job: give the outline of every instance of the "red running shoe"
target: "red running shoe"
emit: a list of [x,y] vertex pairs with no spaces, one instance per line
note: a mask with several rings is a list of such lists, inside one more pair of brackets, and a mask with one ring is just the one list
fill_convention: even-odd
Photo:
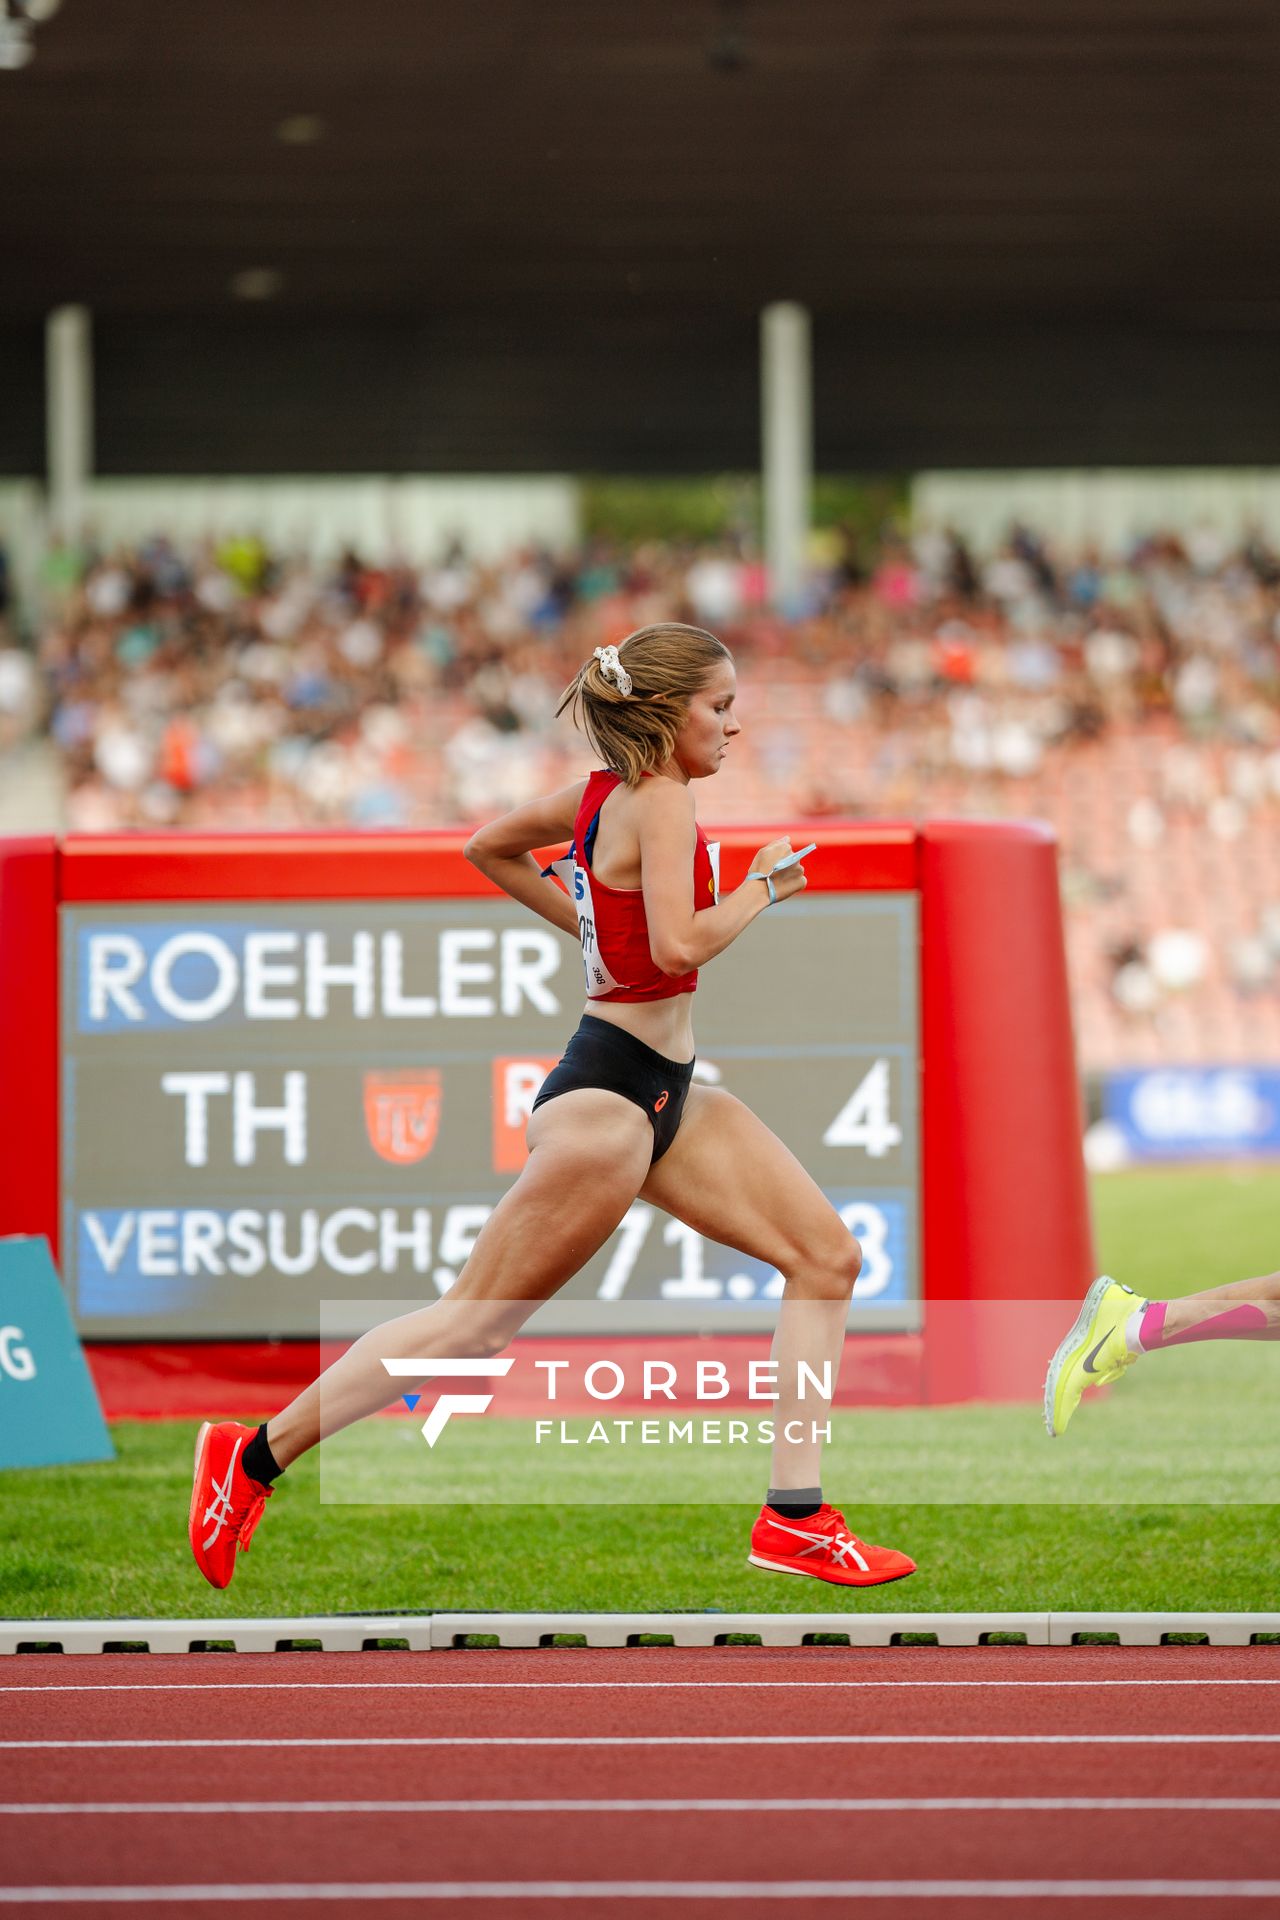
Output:
[[864,1587],[895,1581],[916,1571],[916,1565],[908,1556],[895,1550],[871,1545],[851,1534],[842,1512],[826,1503],[817,1512],[802,1519],[789,1519],[765,1505],[753,1526],[748,1564],[762,1569],[805,1575],[836,1584]]
[[189,1512],[189,1537],[196,1564],[213,1587],[226,1589],[234,1573],[237,1548],[246,1550],[272,1490],[246,1474],[240,1461],[243,1451],[257,1429],[232,1422],[204,1423],[196,1440],[193,1488]]

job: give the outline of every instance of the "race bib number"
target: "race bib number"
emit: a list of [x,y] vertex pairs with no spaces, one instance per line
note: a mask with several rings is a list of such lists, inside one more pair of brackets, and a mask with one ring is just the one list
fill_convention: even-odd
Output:
[[589,870],[577,864],[571,854],[552,863],[551,870],[561,879],[574,903],[577,915],[588,998],[601,997],[616,989],[619,985],[602,960],[596,936],[596,917],[591,891]]

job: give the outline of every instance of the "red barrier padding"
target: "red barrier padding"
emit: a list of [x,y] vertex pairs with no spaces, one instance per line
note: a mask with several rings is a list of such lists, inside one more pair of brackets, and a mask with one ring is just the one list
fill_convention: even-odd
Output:
[[[1083,1120],[1075,1067],[1054,838],[1049,828],[1032,823],[939,823],[921,829],[924,1210],[926,1301],[1025,1301],[1078,1299],[1095,1272],[1082,1146]],[[1011,1397],[1011,1367],[1028,1391],[1022,1360],[1011,1349],[982,1335],[979,1315],[957,1316],[955,1343],[930,1341],[928,1396],[931,1400]]]
[[[60,844],[59,898],[68,903],[260,899],[469,897],[493,895],[493,884],[463,857],[466,832],[442,831],[342,835],[334,832],[256,834],[72,835]],[[814,890],[914,890],[917,884],[916,829],[906,824],[861,825],[819,820],[807,832],[822,852],[805,869]],[[788,831],[794,840],[803,826],[708,828],[708,837],[721,839],[724,887],[739,885],[758,847]],[[542,859],[564,848],[543,849]]]
[[[318,1375],[323,1360],[318,1342],[246,1342],[86,1343],[85,1352],[105,1416],[109,1419],[218,1418],[257,1413],[261,1418],[276,1412]],[[337,1352],[324,1354],[326,1364]]]
[[52,837],[0,838],[0,1060],[3,1064],[3,1097],[0,1101],[0,1234],[47,1237],[56,1262],[59,1250],[58,1166],[57,1150],[59,1106],[58,1018],[59,959],[57,910],[57,843]]

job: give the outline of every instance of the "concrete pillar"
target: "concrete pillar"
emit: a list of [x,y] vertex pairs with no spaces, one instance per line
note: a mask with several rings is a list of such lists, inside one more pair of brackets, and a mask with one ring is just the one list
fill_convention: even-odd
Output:
[[810,526],[813,454],[810,322],[807,309],[794,302],[779,302],[764,308],[761,318],[761,411],[765,555],[774,606],[785,609],[796,601],[803,576],[804,556]]
[[91,317],[87,307],[68,305],[50,312],[46,325],[46,439],[49,517],[52,530],[73,539],[82,532],[89,484],[93,469],[93,375]]

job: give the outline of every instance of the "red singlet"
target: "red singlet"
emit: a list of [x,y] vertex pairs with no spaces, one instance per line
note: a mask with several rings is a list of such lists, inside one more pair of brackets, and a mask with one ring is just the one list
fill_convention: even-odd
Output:
[[[574,840],[569,852],[545,871],[560,875],[577,907],[588,998],[630,1003],[657,1000],[696,990],[697,970],[678,976],[666,975],[656,966],[651,953],[642,889],[617,889],[600,882],[591,872],[591,862],[601,806],[623,779],[619,773],[601,769],[590,776],[575,823]],[[718,904],[719,844],[708,842],[699,825],[697,829],[692,873],[695,912]]]

